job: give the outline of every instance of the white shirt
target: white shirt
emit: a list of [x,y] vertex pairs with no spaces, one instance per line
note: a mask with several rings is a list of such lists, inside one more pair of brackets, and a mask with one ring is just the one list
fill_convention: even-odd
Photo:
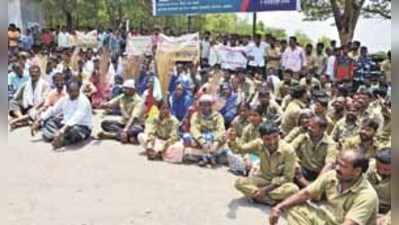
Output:
[[327,65],[325,73],[329,76],[332,81],[334,79],[334,75],[335,63],[336,57],[333,55],[332,55],[327,58]]
[[89,60],[86,62],[85,63],[83,67],[82,72],[83,78],[82,76],[83,81],[89,80],[90,77],[94,71],[94,64],[93,60]]
[[286,48],[282,56],[282,65],[284,69],[290,69],[294,72],[296,72],[300,71],[305,64],[306,62],[306,58],[304,50],[301,47],[297,46],[296,47],[294,50],[289,47]]
[[42,120],[46,120],[52,116],[62,115],[63,119],[62,124],[69,126],[79,125],[86,126],[90,129],[92,129],[92,110],[90,102],[86,96],[82,93],[80,93],[79,97],[72,101],[68,95],[59,100],[56,104],[45,111],[41,116]]
[[201,58],[206,59],[208,59],[210,54],[210,42],[205,40],[202,40],[201,43]]
[[248,57],[249,56],[250,56],[254,58],[253,60],[250,60],[248,64],[251,66],[257,67],[261,67],[265,66],[265,61],[267,45],[265,43],[261,43],[258,48],[255,43],[252,43],[248,45],[246,53]]
[[60,32],[58,35],[58,47],[63,48],[68,48],[70,47],[69,40],[69,33]]
[[218,53],[218,50],[217,50],[220,45],[215,45],[211,47],[210,50],[209,58],[208,63],[210,66],[214,66],[214,65],[222,63],[220,61],[220,57]]

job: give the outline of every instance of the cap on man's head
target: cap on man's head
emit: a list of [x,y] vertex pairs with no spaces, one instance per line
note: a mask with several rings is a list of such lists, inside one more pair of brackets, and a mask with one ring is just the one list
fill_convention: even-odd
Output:
[[135,89],[135,81],[133,79],[129,79],[125,81],[124,80],[123,86],[124,88],[128,88]]

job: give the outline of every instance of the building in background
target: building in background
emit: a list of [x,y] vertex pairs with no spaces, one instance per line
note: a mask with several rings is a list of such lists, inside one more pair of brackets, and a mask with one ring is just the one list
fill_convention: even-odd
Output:
[[29,28],[35,25],[39,25],[39,27],[43,27],[45,23],[43,11],[41,5],[39,1],[25,0],[8,0],[8,24],[13,23],[22,30]]

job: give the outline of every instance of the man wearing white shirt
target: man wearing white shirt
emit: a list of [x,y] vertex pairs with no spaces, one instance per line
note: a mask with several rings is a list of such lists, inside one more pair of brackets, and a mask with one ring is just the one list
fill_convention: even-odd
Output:
[[32,134],[33,136],[38,129],[43,121],[42,133],[44,141],[52,142],[54,149],[69,145],[76,144],[88,139],[90,136],[92,128],[92,111],[90,102],[86,96],[80,92],[80,85],[78,81],[72,81],[67,84],[67,91],[68,95],[59,100],[56,104],[45,111],[38,120],[35,121],[32,127]]
[[210,53],[210,48],[211,48],[210,44],[210,40],[209,39],[210,34],[207,30],[207,32],[205,32],[204,38],[201,42],[201,67],[205,67],[203,66],[208,65],[208,61]]
[[61,48],[68,48],[70,47],[69,42],[69,33],[67,32],[65,27],[63,27],[61,31],[59,33],[57,37],[58,47]]
[[282,65],[284,69],[290,69],[294,72],[296,73],[300,71],[304,67],[306,62],[306,58],[304,50],[301,47],[297,46],[297,42],[296,37],[290,37],[289,42],[289,47],[286,48],[282,56]]
[[335,65],[336,57],[333,50],[331,48],[327,48],[326,50],[327,58],[325,74],[328,76],[331,81],[334,81],[335,79]]
[[249,61],[248,65],[251,72],[253,73],[257,72],[263,75],[265,74],[265,62],[266,52],[267,46],[266,48],[266,43],[262,43],[260,35],[256,35],[254,41],[254,43],[249,44],[246,51],[247,57]]

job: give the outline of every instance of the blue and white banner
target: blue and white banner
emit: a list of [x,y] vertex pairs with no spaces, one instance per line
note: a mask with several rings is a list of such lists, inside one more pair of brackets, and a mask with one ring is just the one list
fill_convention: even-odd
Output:
[[243,12],[277,11],[300,10],[300,0],[153,0],[153,15],[158,16],[164,16],[188,14],[222,13]]

